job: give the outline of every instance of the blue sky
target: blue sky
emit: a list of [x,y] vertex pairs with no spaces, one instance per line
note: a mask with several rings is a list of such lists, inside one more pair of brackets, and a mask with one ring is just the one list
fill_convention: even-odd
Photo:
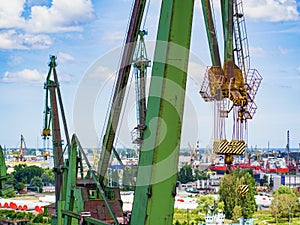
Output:
[[[67,0],[63,1],[55,0],[0,0],[0,91],[1,118],[0,144],[9,147],[17,147],[22,133],[28,147],[44,147],[40,134],[43,126],[44,94],[43,84],[48,70],[49,55],[56,55],[58,64],[57,69],[70,133],[76,132],[86,147],[98,146],[100,141],[113,83],[113,79],[120,57],[119,53],[123,44],[133,0]],[[267,147],[269,140],[271,147],[286,147],[286,131],[290,130],[291,147],[298,148],[300,141],[300,119],[299,115],[300,79],[300,19],[299,15],[300,3],[294,0],[246,0],[244,6],[251,61],[251,68],[256,68],[264,78],[256,98],[258,109],[253,121],[249,121],[249,146]],[[195,4],[191,48],[192,55],[189,67],[189,75],[186,95],[187,103],[182,134],[182,146],[194,145],[198,139],[202,148],[210,143],[212,138],[212,106],[204,102],[198,94],[206,66],[211,65],[210,61],[200,2],[196,0]],[[133,92],[127,101],[126,113],[122,118],[122,127],[119,132],[118,146],[131,147],[130,131],[135,126],[134,117],[135,113]],[[160,4],[160,0],[151,0],[144,28],[148,30],[147,42],[149,59],[153,58],[153,48],[157,28]],[[85,79],[96,75],[99,86],[91,95],[83,96],[81,90],[85,90]],[[216,21],[219,21],[219,4],[215,1],[215,8]],[[97,99],[87,106],[88,100]]]

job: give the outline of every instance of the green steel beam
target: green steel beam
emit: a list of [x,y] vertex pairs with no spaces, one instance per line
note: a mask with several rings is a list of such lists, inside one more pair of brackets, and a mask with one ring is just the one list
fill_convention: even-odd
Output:
[[6,185],[6,180],[12,176],[7,174],[7,169],[4,156],[2,148],[0,144],[0,196],[2,196],[10,193],[14,191],[14,187],[10,185]]
[[234,62],[233,47],[233,0],[221,0],[221,5],[222,19],[223,27],[224,45],[224,62]]
[[[76,185],[77,175],[77,145],[76,141],[74,137],[72,137],[70,149],[69,153],[68,166],[67,186],[66,187],[66,197],[65,210],[69,211],[73,211],[74,209],[74,205],[75,199],[73,190]],[[65,215],[64,220],[64,225],[71,225],[72,221],[72,217],[68,215]]]
[[121,61],[120,68],[118,74],[118,78],[116,82],[112,105],[110,110],[108,122],[103,140],[101,153],[98,165],[99,180],[102,186],[103,185],[109,162],[115,138],[117,128],[122,107],[131,67],[136,46],[135,42],[137,41],[139,31],[143,16],[146,0],[135,0],[132,12],[130,24],[128,29],[126,41]]
[[212,64],[213,66],[217,66],[221,68],[221,63],[219,51],[219,48],[217,40],[216,32],[213,20],[211,7],[210,0],[202,0],[202,5],[203,13],[206,29],[207,36],[210,50]]
[[178,167],[178,162],[184,103],[186,84],[192,22],[194,0],[162,0],[160,18],[151,81],[147,107],[145,136],[140,155],[136,187],[132,212],[131,225],[149,224],[172,224],[174,207],[174,200],[176,193],[176,186]]

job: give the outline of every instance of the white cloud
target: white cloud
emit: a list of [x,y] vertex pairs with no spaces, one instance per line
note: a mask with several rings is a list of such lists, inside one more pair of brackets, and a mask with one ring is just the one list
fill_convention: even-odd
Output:
[[112,69],[107,67],[100,65],[98,66],[97,66],[90,68],[86,74],[86,75],[88,78],[92,78],[102,80],[109,80],[114,77],[115,73],[115,72],[111,70]]
[[280,46],[278,47],[280,54],[285,55],[287,55],[289,52],[289,50],[281,47]]
[[27,34],[19,33],[15,30],[5,30],[7,31],[0,32],[0,49],[42,49],[47,48],[52,44],[52,40],[48,35],[38,34],[37,35],[31,34]]
[[35,69],[31,70],[32,69],[24,69],[24,70],[16,72],[6,72],[1,80],[1,82],[6,82],[10,83],[11,82],[18,82],[22,81],[23,82],[38,83],[43,82],[45,79],[45,75],[44,75],[40,73]]
[[103,40],[111,42],[120,41],[124,39],[124,33],[120,31],[116,32],[110,32],[106,33],[103,37]]
[[0,28],[12,28],[21,29],[31,33],[45,33],[60,32],[79,31],[83,28],[80,27],[81,24],[86,23],[90,21],[94,18],[94,13],[92,4],[91,0],[66,0],[62,1],[58,0],[52,0],[51,6],[49,7],[42,5],[38,5],[30,6],[30,14],[26,17],[29,19],[25,19],[21,13],[24,13],[25,1],[23,0],[11,0],[9,1],[0,1]]
[[[20,49],[43,48],[48,48],[52,43],[51,39],[46,35],[40,35],[43,33],[71,32],[74,31],[82,31],[82,24],[90,22],[94,17],[94,9],[91,0],[52,0],[50,7],[45,6],[45,0],[37,1],[36,0],[27,2],[24,0],[10,0],[8,1],[0,0],[0,28],[4,29],[0,34],[0,49]],[[40,4],[38,5],[31,5],[33,4]],[[25,11],[25,6],[27,7]]]
[[26,27],[23,28],[30,32],[45,32],[43,33],[61,32],[80,31],[83,29],[79,26],[82,24],[90,21],[94,18],[94,14],[92,4],[90,0],[69,0],[63,1],[57,0],[53,0],[51,7],[41,6],[33,6],[31,9],[30,19],[26,21]]
[[25,0],[10,0],[8,1],[0,1],[0,28],[19,28],[19,27],[24,25],[25,21],[24,18],[21,17],[22,12],[23,12]]
[[251,47],[250,45],[249,49],[250,53],[251,56],[256,57],[265,57],[268,53],[267,51],[262,48],[258,47]]
[[[297,20],[299,19],[299,13],[297,10],[297,0],[258,0],[260,1],[254,0],[248,0],[243,2],[243,9],[247,19],[252,19],[261,21],[274,22],[286,21]],[[217,11],[221,10],[220,9],[220,0],[213,0],[211,3],[212,7]],[[202,10],[201,2],[200,0],[195,0],[195,7]]]
[[298,20],[299,18],[299,13],[297,10],[297,4],[296,0],[259,0],[261,1],[253,0],[246,0],[248,1],[243,1],[245,14],[246,14],[247,18],[249,18],[257,20],[261,20],[271,22],[287,21],[294,20]]
[[60,52],[59,52],[57,56],[59,62],[63,63],[66,62],[72,62],[76,59],[71,55],[66,53]]

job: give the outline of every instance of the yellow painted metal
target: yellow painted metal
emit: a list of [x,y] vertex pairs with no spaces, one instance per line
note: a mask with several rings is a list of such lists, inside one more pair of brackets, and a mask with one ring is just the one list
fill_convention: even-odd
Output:
[[243,196],[245,196],[249,191],[249,186],[247,185],[240,185],[238,189],[239,194]]
[[216,139],[213,143],[213,152],[217,154],[229,154],[238,155],[242,155],[245,153],[246,149],[246,144],[244,140],[233,140],[229,142],[229,141],[225,139],[221,141]]

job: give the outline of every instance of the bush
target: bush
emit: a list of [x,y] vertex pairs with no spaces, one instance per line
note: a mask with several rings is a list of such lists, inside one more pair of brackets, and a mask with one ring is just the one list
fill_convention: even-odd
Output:
[[43,223],[43,215],[41,214],[37,215],[32,221],[34,223]]

